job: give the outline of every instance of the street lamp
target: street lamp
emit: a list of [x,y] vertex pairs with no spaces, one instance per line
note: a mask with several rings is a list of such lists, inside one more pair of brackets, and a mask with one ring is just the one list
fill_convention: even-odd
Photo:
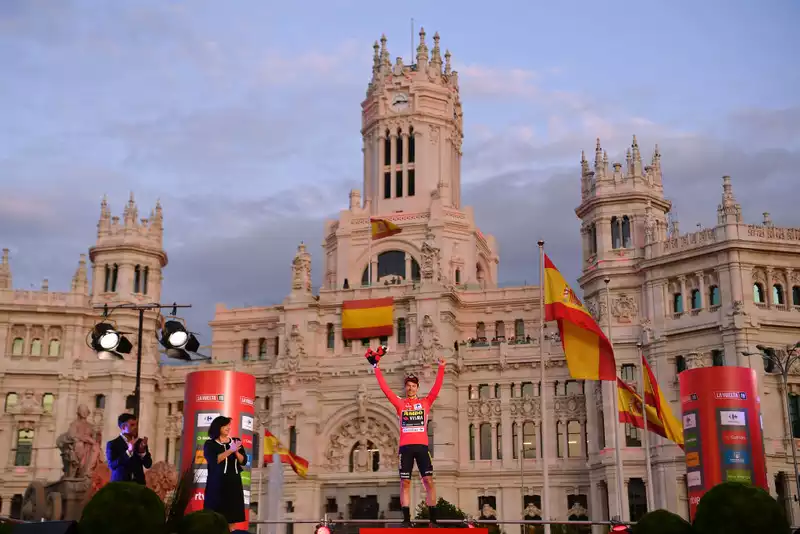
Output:
[[745,351],[741,353],[745,356],[761,356],[765,365],[765,371],[770,374],[778,374],[781,378],[783,390],[782,394],[785,412],[789,423],[789,436],[791,443],[791,447],[797,494],[795,496],[796,501],[800,495],[800,471],[798,467],[797,450],[789,408],[788,397],[788,379],[789,373],[792,368],[800,359],[800,341],[792,345],[788,345],[783,349],[777,349],[761,345],[755,345],[759,352],[751,352]]
[[131,333],[118,330],[110,316],[115,310],[124,309],[138,311],[137,349],[135,388],[134,395],[134,416],[138,418],[140,410],[140,396],[144,313],[150,310],[172,309],[172,313],[168,321],[160,314],[157,328],[161,333],[160,337],[156,333],[156,338],[163,347],[168,357],[188,361],[201,360],[210,358],[195,353],[199,348],[199,343],[194,334],[187,332],[181,321],[175,316],[178,308],[190,308],[192,305],[164,305],[156,303],[142,304],[125,303],[111,306],[107,304],[93,307],[103,311],[103,321],[94,326],[87,335],[86,344],[98,354],[98,360],[121,360],[132,351],[132,343],[123,335]]

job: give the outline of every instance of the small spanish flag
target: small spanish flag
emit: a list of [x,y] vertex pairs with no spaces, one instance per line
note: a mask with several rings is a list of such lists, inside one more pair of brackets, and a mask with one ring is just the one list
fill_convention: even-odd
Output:
[[288,463],[292,467],[293,471],[301,477],[306,479],[309,466],[309,462],[305,459],[291,452],[279,442],[280,441],[265,428],[264,436],[263,453],[263,458],[264,464],[269,464],[273,462],[273,455],[277,453],[281,456],[282,463]]
[[546,254],[544,260],[545,321],[557,321],[564,351],[571,377],[575,379],[594,380],[616,380],[616,365],[612,347],[608,339]]
[[[642,399],[628,384],[617,378],[617,388],[619,407],[619,421],[644,430],[643,405]],[[647,424],[647,430],[674,442],[683,449],[684,443],[682,428],[669,412],[670,417],[665,420],[660,417],[656,408],[646,404]]]
[[342,336],[345,340],[378,338],[391,336],[393,332],[393,297],[346,301],[342,303]]
[[403,230],[390,221],[385,219],[370,219],[372,240],[377,240],[395,235],[401,232]]
[[667,400],[663,397],[653,372],[645,356],[642,354],[642,359],[644,383],[644,399],[647,406],[655,408],[658,418],[662,422],[665,433],[664,438],[683,446],[684,440],[682,430],[682,425],[675,416]]

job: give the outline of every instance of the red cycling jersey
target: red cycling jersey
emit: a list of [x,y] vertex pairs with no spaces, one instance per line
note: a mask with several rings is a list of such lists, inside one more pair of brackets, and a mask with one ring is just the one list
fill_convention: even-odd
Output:
[[400,398],[389,387],[379,367],[375,367],[375,374],[382,391],[396,409],[400,424],[400,435],[399,446],[410,445],[428,445],[427,427],[429,411],[441,389],[445,371],[445,365],[440,363],[434,385],[427,396],[422,398]]

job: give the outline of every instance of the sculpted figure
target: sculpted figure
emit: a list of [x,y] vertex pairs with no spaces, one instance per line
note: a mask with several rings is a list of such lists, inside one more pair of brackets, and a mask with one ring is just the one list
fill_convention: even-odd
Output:
[[100,460],[100,447],[95,439],[93,425],[88,421],[89,411],[87,405],[81,404],[77,410],[77,417],[70,425],[66,433],[62,434],[57,440],[57,446],[59,447],[64,465],[64,477],[69,478],[81,478],[90,476]]

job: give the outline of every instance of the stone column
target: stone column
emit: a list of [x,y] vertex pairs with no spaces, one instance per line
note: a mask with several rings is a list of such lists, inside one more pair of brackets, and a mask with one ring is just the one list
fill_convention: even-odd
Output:
[[398,137],[396,132],[390,132],[390,139],[391,140],[390,147],[390,173],[391,171],[390,179],[391,189],[390,194],[390,198],[395,198],[395,170],[397,166],[396,162],[397,156],[397,141]]
[[711,302],[706,297],[706,288],[704,278],[704,273],[701,271],[697,271],[699,272],[695,273],[698,278],[698,287],[700,294],[700,304],[699,308],[702,309],[706,308],[707,302]]
[[774,272],[772,268],[767,267],[766,272],[766,280],[764,289],[765,295],[764,295],[767,306],[768,309],[772,309],[778,303],[773,301],[772,281]]
[[680,285],[680,290],[682,305],[682,313],[686,313],[687,310],[690,309],[690,303],[687,303],[686,292],[686,277],[682,275],[678,277]]
[[408,196],[408,177],[409,141],[409,137],[407,133],[403,131],[401,138],[403,148],[402,161],[402,174],[403,186],[402,193],[403,197]]
[[516,445],[513,441],[512,422],[510,414],[507,408],[510,402],[510,389],[506,387],[501,387],[501,393],[500,397],[502,410],[501,413],[501,422],[503,430],[503,437],[502,450],[504,462],[510,465],[517,462],[513,458],[513,452]]
[[376,186],[371,199],[373,206],[377,206],[377,202],[382,196],[384,167],[385,155],[385,135],[379,135],[377,142],[377,156],[378,160],[376,176]]

